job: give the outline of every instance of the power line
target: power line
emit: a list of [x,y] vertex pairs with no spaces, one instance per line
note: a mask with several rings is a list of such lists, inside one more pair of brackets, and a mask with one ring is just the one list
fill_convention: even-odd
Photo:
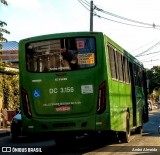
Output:
[[131,19],[117,15],[107,11],[103,11],[105,10],[99,8],[95,6],[95,9],[101,12],[114,17],[124,20],[135,23],[148,26],[155,28],[156,27],[160,27],[160,25],[155,25],[154,23],[152,24],[146,23],[139,21]]
[[140,56],[144,56],[153,54],[160,53],[160,51],[156,51],[158,52],[146,53],[148,54],[143,54]]
[[154,40],[141,46],[131,51],[132,52],[136,51],[150,44],[154,42],[156,40]]
[[[141,59],[142,57],[144,58],[139,60],[142,62],[152,62],[154,59],[154,61],[158,61],[157,57],[158,59],[160,55],[160,53],[156,54],[155,54],[151,56],[150,55],[143,57],[142,55]],[[153,53],[155,53],[154,51]]]
[[101,18],[114,22],[121,24],[127,25],[130,26],[138,27],[145,28],[153,28],[151,27],[143,26],[139,25],[131,24],[118,21],[104,17],[96,14],[93,14],[96,16],[100,18]]
[[[81,0],[77,0],[80,1],[78,2],[82,4],[81,5],[87,9],[89,11],[91,10],[85,6],[83,1]],[[86,4],[86,3],[85,2],[85,4]]]
[[[81,5],[87,10],[90,11],[90,3],[85,0],[87,2],[85,2],[82,0],[78,0]],[[93,9],[93,15],[97,14],[96,13],[94,10],[94,7]],[[89,7],[89,8],[88,9],[88,7]]]
[[147,58],[147,56],[144,58],[140,60],[142,61],[150,61],[150,60],[159,58],[160,54],[155,54],[157,55],[148,56]]
[[[87,0],[83,0],[86,1],[84,3],[89,6],[90,6],[90,4]],[[82,2],[84,1],[82,0],[81,0]]]
[[[136,27],[149,28],[160,29],[157,27],[160,27],[160,25],[156,25],[155,23],[152,24],[139,21],[135,20],[120,16],[104,10],[102,9],[101,9],[95,5],[92,7],[94,8],[93,11],[93,15],[97,16],[97,17],[101,18],[114,22],[121,24],[132,26]],[[131,23],[128,23],[115,20],[102,16],[97,14],[94,10],[96,10],[102,13],[106,14],[115,18],[117,18],[121,20],[131,22]],[[84,0],[78,0],[89,12],[90,10],[91,9],[87,8],[88,7],[90,3],[88,1]],[[136,23],[134,24],[130,24],[132,23]]]
[[141,54],[139,54],[134,57],[139,57],[143,55],[145,53],[156,47],[156,46],[160,44],[160,41],[158,42],[149,48],[145,51],[140,53]]
[[146,61],[142,61],[144,62],[142,63],[147,62],[159,61],[160,59],[156,59],[152,60],[153,59]]

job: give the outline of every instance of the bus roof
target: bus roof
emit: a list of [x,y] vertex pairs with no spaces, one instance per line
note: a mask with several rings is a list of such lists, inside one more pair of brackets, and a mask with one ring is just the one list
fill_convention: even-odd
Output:
[[96,32],[82,31],[83,32],[79,31],[81,32],[69,32],[59,33],[49,34],[36,36],[28,38],[27,38],[20,40],[20,42],[23,41],[28,41],[33,40],[31,41],[36,40],[37,42],[37,37],[39,41],[40,40],[47,38],[48,39],[53,38],[53,34],[55,38],[58,37],[65,37],[78,36],[76,35],[81,36],[90,35],[99,34],[103,35],[103,33],[101,32]]

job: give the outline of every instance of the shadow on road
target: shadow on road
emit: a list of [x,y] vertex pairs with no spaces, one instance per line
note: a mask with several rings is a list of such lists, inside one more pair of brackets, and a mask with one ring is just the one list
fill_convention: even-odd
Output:
[[110,145],[114,143],[118,143],[113,140],[109,139],[108,141],[105,137],[102,137],[102,135],[99,135],[95,138],[97,139],[94,139],[90,137],[85,136],[76,138],[74,139],[61,139],[61,141],[59,140],[54,147],[51,147],[43,151],[48,155],[55,154],[67,154],[71,155],[73,154],[75,155],[84,154],[88,152],[91,152],[95,150],[102,149],[100,148],[107,146],[105,145]]
[[149,120],[148,122],[144,124],[143,128],[143,132],[142,136],[160,136],[159,131],[158,133],[158,129],[160,125],[160,111],[159,109],[155,109],[149,112]]

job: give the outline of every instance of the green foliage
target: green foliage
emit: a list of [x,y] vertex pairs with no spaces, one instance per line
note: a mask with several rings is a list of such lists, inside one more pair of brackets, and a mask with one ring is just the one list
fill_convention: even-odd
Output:
[[14,70],[12,71],[8,70],[7,72],[5,69],[7,67],[11,67],[12,65],[12,63],[4,63],[0,62],[0,97],[4,98],[3,99],[3,103],[4,107],[5,107],[9,110],[14,110],[20,106],[19,99],[19,77],[18,72],[17,74]]
[[[10,33],[10,32],[3,28],[2,27],[4,26],[4,22],[0,21],[0,41],[2,42],[6,42],[7,40],[8,39],[4,38],[3,33],[11,34]],[[0,49],[2,49],[2,45],[1,44]],[[6,26],[6,23],[5,24]]]
[[1,96],[3,93],[3,103],[4,107],[8,109],[9,110],[16,110],[14,109],[19,108],[20,103],[19,102],[19,76],[17,75],[12,75],[2,74],[4,75],[0,75],[1,76],[0,79],[1,79],[0,82],[0,92]]
[[3,70],[4,68],[4,64],[1,60],[0,62],[0,70]]
[[[3,42],[5,41],[6,43],[7,39],[3,36],[3,32],[4,33],[10,34],[11,33],[2,27],[7,26],[7,25],[5,22],[1,21],[0,21],[0,41]],[[4,5],[8,5],[6,0],[1,0],[0,2],[4,4]],[[2,46],[0,46],[0,51],[2,48]]]
[[150,83],[150,92],[148,93],[152,93],[154,89],[155,90],[158,90],[160,87],[160,66],[154,66],[154,67],[147,71],[147,78],[149,79]]
[[4,97],[3,96],[3,92],[2,79],[2,75],[0,75],[0,98]]
[[[7,39],[3,37],[3,33],[11,34],[10,33],[10,32],[3,28],[0,28],[0,41],[2,42],[6,42],[7,40]],[[4,25],[1,23],[5,23],[1,21],[0,22],[0,27],[3,27],[1,25]],[[0,48],[1,50],[2,46],[2,44]]]
[[[6,64],[1,61],[1,57],[0,60],[0,71],[4,73],[2,74],[0,74],[0,96],[3,97],[3,103],[4,107],[8,109],[9,110],[16,110],[14,109],[19,108],[20,103],[19,102],[19,79],[18,75],[14,75],[14,74],[10,72],[10,73],[8,76],[5,72],[5,67],[7,66],[11,66],[11,64]],[[4,33],[9,34],[11,33],[5,29],[4,30],[4,26],[7,26],[6,22],[0,21],[0,42],[6,42],[7,40],[3,35]],[[1,3],[5,5],[8,5],[6,0],[0,0]],[[0,43],[0,54],[2,54],[2,46]]]
[[1,3],[5,4],[3,5],[8,5],[7,1],[5,0],[1,0]]

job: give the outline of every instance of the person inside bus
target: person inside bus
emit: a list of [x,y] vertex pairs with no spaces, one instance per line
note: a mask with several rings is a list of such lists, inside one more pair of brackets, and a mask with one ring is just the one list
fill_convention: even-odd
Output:
[[71,68],[68,61],[64,59],[63,54],[59,53],[58,54],[54,54],[51,56],[50,57],[50,69],[51,71],[56,70],[54,71],[59,70],[71,70]]
[[73,55],[72,53],[67,50],[65,50],[67,51],[63,53],[63,56],[64,60],[65,60],[69,63],[71,70],[75,70],[80,68],[79,64],[78,66],[78,61],[77,54]]
[[78,63],[78,59],[79,58],[75,57],[71,60],[70,65],[73,71],[74,70],[81,68],[80,67]]

